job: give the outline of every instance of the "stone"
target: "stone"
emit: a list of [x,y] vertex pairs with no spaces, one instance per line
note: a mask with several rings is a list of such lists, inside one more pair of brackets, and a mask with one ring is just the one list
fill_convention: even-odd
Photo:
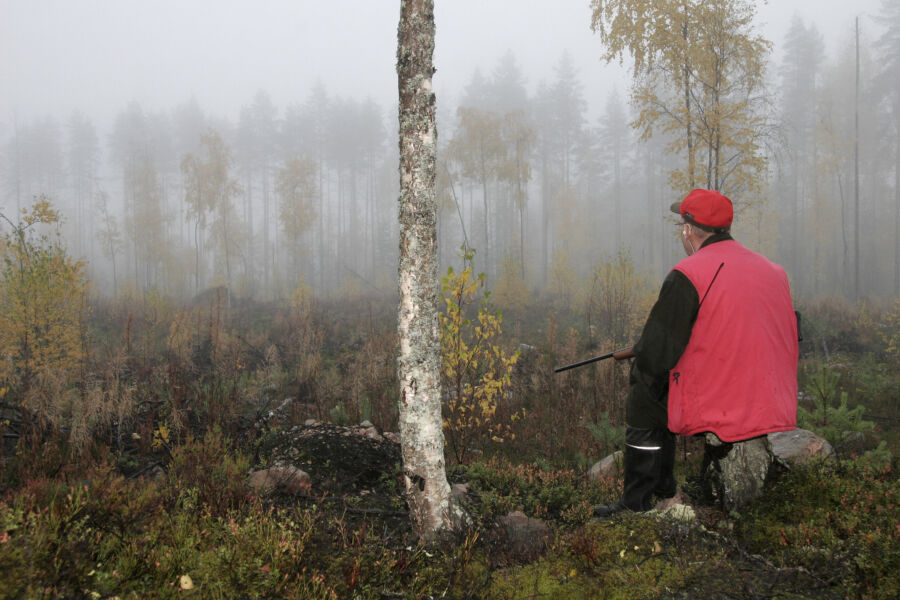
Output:
[[379,441],[383,440],[383,437],[378,433],[377,429],[373,426],[361,430],[361,434],[365,437],[372,440]]
[[468,501],[469,487],[469,483],[455,483],[451,485],[451,496],[457,500],[457,501],[464,502]]
[[295,466],[287,464],[276,464],[269,468],[252,472],[249,476],[247,482],[250,487],[261,493],[269,493],[276,491],[297,495],[304,493],[310,488],[310,478],[308,474]]
[[550,538],[550,528],[541,520],[528,517],[521,511],[514,511],[498,519],[501,533],[502,552],[509,561],[523,563],[531,562],[540,556],[548,547]]
[[619,450],[597,462],[592,466],[588,473],[588,480],[595,481],[602,478],[616,478],[621,476],[623,469],[624,459],[624,455],[623,451]]
[[148,480],[160,480],[165,477],[166,474],[163,468],[159,465],[155,465],[149,470],[140,477]]
[[772,446],[774,454],[781,459],[794,464],[803,464],[815,458],[834,458],[834,449],[828,441],[812,432],[804,429],[796,429],[794,430],[768,434],[768,438]]
[[701,475],[706,493],[719,504],[726,514],[743,506],[762,495],[765,482],[774,460],[774,455],[767,436],[731,443],[721,441],[715,434],[706,433],[706,457],[704,461],[705,468]]
[[319,424],[319,420],[318,422],[315,418],[305,419],[304,425],[309,427],[311,426],[315,426]]
[[365,420],[359,424],[359,426],[365,429],[372,428],[374,428],[374,426],[370,421],[366,420]]
[[679,505],[685,505],[688,500],[683,491],[679,489],[673,497],[660,500],[654,507],[653,510],[665,513]]

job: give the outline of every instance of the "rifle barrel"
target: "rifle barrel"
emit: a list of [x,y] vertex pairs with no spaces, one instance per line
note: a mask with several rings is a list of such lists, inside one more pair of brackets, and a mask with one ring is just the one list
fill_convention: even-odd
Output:
[[616,360],[620,360],[633,357],[634,355],[631,347],[607,353],[571,364],[555,368],[553,372],[557,373],[582,366],[610,358],[615,358]]

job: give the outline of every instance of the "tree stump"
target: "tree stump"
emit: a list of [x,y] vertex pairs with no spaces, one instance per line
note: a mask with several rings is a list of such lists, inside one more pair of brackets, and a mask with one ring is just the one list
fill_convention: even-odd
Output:
[[714,433],[706,433],[705,438],[706,443],[704,463],[701,475],[705,493],[721,506],[726,514],[743,506],[762,495],[764,485],[774,460],[772,448],[766,435],[739,442],[730,443],[721,441]]

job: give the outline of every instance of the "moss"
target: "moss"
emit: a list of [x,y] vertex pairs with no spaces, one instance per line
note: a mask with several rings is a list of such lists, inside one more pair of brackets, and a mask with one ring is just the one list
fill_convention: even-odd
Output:
[[626,515],[608,522],[593,522],[575,532],[571,538],[569,551],[572,557],[584,571],[590,573],[601,582],[608,598],[643,598],[655,597],[667,590],[674,590],[683,588],[694,570],[694,564],[700,551],[700,546],[693,538],[688,544],[684,535],[674,535],[675,531],[689,531],[668,522],[643,515]]
[[492,577],[490,586],[483,596],[487,599],[507,599],[527,597],[544,598],[553,598],[561,600],[603,597],[601,588],[588,576],[580,572],[565,558],[554,556],[542,560],[536,563],[497,572]]

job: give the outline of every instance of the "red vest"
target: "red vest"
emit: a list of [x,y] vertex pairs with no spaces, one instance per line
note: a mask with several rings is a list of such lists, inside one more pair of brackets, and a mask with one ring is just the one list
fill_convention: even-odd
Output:
[[679,262],[674,268],[687,276],[696,289],[701,305],[687,346],[679,361],[669,374],[668,411],[668,427],[672,432],[685,435],[711,431],[724,441],[735,442],[772,432],[796,429],[798,333],[787,276],[782,268],[733,240],[712,243]]

